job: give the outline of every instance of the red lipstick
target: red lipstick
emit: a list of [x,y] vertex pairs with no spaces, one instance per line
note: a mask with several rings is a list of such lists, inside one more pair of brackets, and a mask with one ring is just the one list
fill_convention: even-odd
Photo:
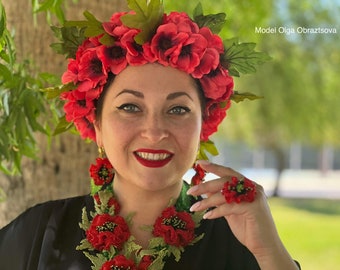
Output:
[[134,152],[134,155],[139,163],[146,167],[155,168],[163,167],[171,161],[174,154],[166,150],[145,149],[139,149]]

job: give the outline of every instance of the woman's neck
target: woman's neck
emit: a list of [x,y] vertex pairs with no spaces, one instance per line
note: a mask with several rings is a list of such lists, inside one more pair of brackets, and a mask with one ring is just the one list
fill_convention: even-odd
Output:
[[148,226],[153,225],[156,219],[166,207],[168,207],[171,200],[175,203],[180,194],[182,186],[182,181],[181,181],[163,190],[152,191],[143,189],[126,181],[120,181],[118,178],[113,181],[115,195],[120,203],[121,209],[120,215],[124,217],[132,213],[133,213],[132,225],[130,229],[132,234],[136,239],[136,242],[144,248],[148,246],[148,242],[152,237],[152,233],[141,228],[141,227],[146,225]]

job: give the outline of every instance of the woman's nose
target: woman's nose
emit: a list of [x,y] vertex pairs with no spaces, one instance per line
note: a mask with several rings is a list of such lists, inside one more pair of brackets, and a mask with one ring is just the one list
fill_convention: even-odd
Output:
[[157,114],[154,114],[146,116],[145,120],[143,124],[141,135],[144,139],[145,138],[154,143],[156,143],[160,141],[169,136],[168,127],[168,126],[165,120],[161,115]]

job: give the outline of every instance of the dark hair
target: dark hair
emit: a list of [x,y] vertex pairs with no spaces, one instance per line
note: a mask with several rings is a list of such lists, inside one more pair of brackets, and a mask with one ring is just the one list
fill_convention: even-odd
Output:
[[108,78],[106,83],[104,87],[102,92],[99,97],[97,101],[96,99],[95,106],[95,114],[96,120],[100,120],[100,119],[102,112],[104,100],[108,89],[113,82],[115,77],[115,75],[114,74],[110,72],[108,75]]
[[[100,120],[101,115],[102,113],[103,105],[107,91],[111,84],[113,83],[115,76],[111,71],[108,75],[108,78],[106,83],[100,96],[96,102],[95,103],[95,114],[96,120]],[[202,117],[204,120],[206,111],[205,113],[206,100],[202,86],[199,80],[198,79],[194,79],[200,102],[202,114]]]

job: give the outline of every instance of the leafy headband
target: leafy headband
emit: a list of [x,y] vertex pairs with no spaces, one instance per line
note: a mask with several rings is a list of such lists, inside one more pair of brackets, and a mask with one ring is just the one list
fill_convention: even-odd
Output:
[[255,72],[255,66],[268,60],[268,56],[263,53],[254,51],[255,43],[238,43],[237,39],[223,41],[217,34],[221,29],[225,21],[225,14],[204,15],[200,4],[195,8],[193,20],[185,13],[173,12],[164,15],[162,0],[128,0],[128,5],[131,11],[114,13],[108,22],[101,23],[89,12],[84,13],[86,21],[69,21],[61,28],[52,27],[55,33],[63,42],[51,45],[58,52],[66,55],[69,60],[67,69],[62,78],[63,86],[51,89],[49,95],[55,97],[60,95],[61,99],[65,100],[64,110],[66,114],[60,120],[56,133],[63,132],[74,125],[79,132],[82,138],[88,138],[95,141],[95,133],[93,123],[95,119],[95,105],[108,79],[110,73],[117,75],[128,65],[135,66],[151,63],[155,63],[176,68],[189,74],[201,84],[206,100],[205,117],[202,125],[200,158],[207,158],[205,151],[217,155],[217,150],[209,139],[210,135],[217,131],[218,126],[224,118],[232,100],[238,102],[246,98],[252,99],[259,98],[249,93],[241,94],[233,90],[233,76],[237,76],[241,73],[248,73]]

